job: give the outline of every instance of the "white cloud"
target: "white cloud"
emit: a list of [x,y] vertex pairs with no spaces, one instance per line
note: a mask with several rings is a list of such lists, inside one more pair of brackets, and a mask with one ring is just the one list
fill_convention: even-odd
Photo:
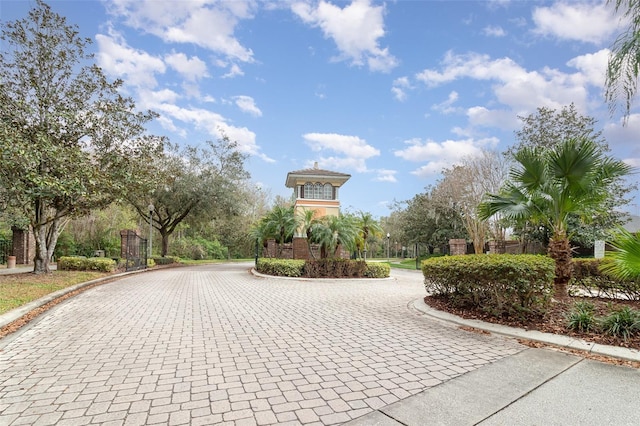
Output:
[[376,181],[383,182],[397,183],[397,179],[396,177],[397,171],[395,170],[381,169],[377,169],[376,171],[375,169],[376,177],[372,180]]
[[158,84],[154,74],[162,74],[166,71],[166,67],[162,59],[153,56],[143,51],[132,48],[128,46],[121,36],[113,31],[108,35],[97,34],[96,39],[99,51],[96,56],[98,65],[109,75],[126,80],[128,85],[139,87],[153,88]]
[[332,151],[344,157],[337,157],[333,156],[319,159],[319,163],[328,165],[331,168],[347,168],[362,172],[367,171],[366,160],[372,157],[380,155],[380,151],[372,146],[367,144],[366,141],[356,136],[343,135],[332,133],[309,133],[302,136],[313,152]]
[[484,35],[491,37],[502,37],[506,36],[506,32],[502,27],[498,26],[486,26],[482,31]]
[[613,14],[611,8],[607,6],[605,2],[557,2],[551,6],[539,7],[534,9],[532,18],[536,26],[533,32],[541,35],[554,37],[564,40],[578,41],[596,44],[601,44],[617,33],[620,27],[620,22]]
[[356,136],[343,135],[332,133],[309,133],[302,136],[313,151],[330,150],[344,154],[350,157],[365,159],[380,155],[380,151],[372,146],[367,144],[366,141]]
[[189,81],[195,81],[208,76],[207,71],[207,67],[204,61],[195,56],[189,59],[184,53],[177,53],[173,53],[165,56],[165,62],[182,75]]
[[442,172],[444,168],[449,167],[460,162],[465,157],[480,155],[482,147],[493,148],[498,144],[497,138],[489,138],[476,140],[472,139],[454,140],[448,140],[441,142],[437,142],[429,139],[424,141],[418,138],[411,139],[405,142],[409,147],[401,150],[394,151],[394,155],[408,161],[427,163],[410,173],[421,177],[434,176]]
[[490,110],[484,107],[476,106],[468,109],[466,114],[469,120],[469,123],[475,126],[488,127],[495,127],[506,130],[510,130],[516,128],[522,124],[517,118],[517,114],[510,110],[502,110],[498,109]]
[[235,102],[238,107],[244,112],[248,113],[253,116],[258,117],[262,116],[262,112],[255,104],[255,100],[249,96],[242,95],[234,97]]
[[[316,161],[321,169],[336,170],[354,170],[358,172],[368,172],[365,160],[361,158],[357,158],[341,157],[332,156],[328,157],[321,157]],[[309,162],[308,167],[312,166]]]
[[255,7],[255,1],[229,1],[217,2],[205,0],[193,1],[120,0],[114,0],[106,5],[112,15],[123,17],[127,24],[132,27],[156,35],[164,41],[172,43],[192,43],[227,57],[244,62],[253,62],[253,52],[241,45],[234,35],[235,28],[242,19],[252,19]]
[[623,125],[623,119],[621,119],[617,122],[611,122],[605,125],[603,130],[603,134],[611,147],[631,147],[637,149],[640,132],[640,113],[636,113],[629,115],[626,125]]
[[447,100],[444,101],[438,104],[433,105],[430,109],[442,112],[444,114],[449,114],[456,111],[456,108],[452,105],[458,100],[459,96],[456,91],[452,91],[448,96]]
[[610,53],[609,49],[603,49],[594,53],[576,57],[567,62],[568,65],[577,69],[581,72],[585,80],[585,84],[590,84],[596,87],[604,87],[605,81],[606,70],[608,62],[608,58]]
[[504,107],[491,110],[485,106],[470,108],[467,115],[478,124],[485,125],[497,124],[502,128],[508,128],[507,123],[517,124],[509,116],[521,115],[529,113],[542,106],[558,109],[571,103],[575,104],[579,111],[586,111],[590,101],[589,86],[601,87],[607,57],[606,49],[595,53],[576,57],[567,62],[567,66],[575,68],[576,72],[570,73],[547,67],[537,70],[530,71],[524,68],[508,57],[493,59],[488,55],[472,52],[464,54],[455,54],[451,51],[447,52],[442,62],[441,69],[427,69],[417,74],[415,78],[430,87],[435,87],[464,78],[490,82],[495,99],[486,101],[485,105],[490,105],[496,101]]
[[236,64],[232,64],[230,68],[229,72],[223,75],[223,78],[232,78],[238,76],[242,76],[244,75],[244,71]]
[[369,0],[355,0],[343,8],[322,0],[316,4],[305,2],[296,2],[291,5],[291,10],[306,23],[312,26],[321,28],[325,37],[332,39],[341,53],[337,60],[350,60],[353,65],[362,66],[366,64],[373,71],[387,72],[396,67],[398,63],[397,59],[389,53],[388,49],[380,47],[378,40],[385,36],[384,23],[384,6],[372,6]]
[[410,82],[408,77],[404,76],[398,78],[393,81],[392,88],[391,90],[397,100],[402,102],[406,100],[407,98],[406,90],[413,88]]

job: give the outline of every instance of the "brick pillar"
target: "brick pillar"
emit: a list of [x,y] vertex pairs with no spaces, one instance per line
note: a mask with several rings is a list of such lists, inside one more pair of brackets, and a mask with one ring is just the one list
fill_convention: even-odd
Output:
[[33,233],[29,229],[25,230],[16,227],[12,227],[13,236],[12,237],[13,254],[16,258],[16,264],[31,264],[33,259],[35,256],[35,239]]
[[450,239],[449,242],[450,250],[450,254],[453,255],[465,255],[467,246],[466,241],[465,239]]
[[292,245],[293,245],[293,258],[298,259],[309,260],[310,258],[307,241],[307,239],[302,237],[294,237]]
[[268,239],[267,242],[267,249],[265,258],[266,257],[273,258],[277,257],[277,245],[275,241],[275,239]]
[[505,241],[501,240],[500,241],[492,240],[493,241],[489,241],[489,253],[492,254],[504,254],[506,251],[506,246]]

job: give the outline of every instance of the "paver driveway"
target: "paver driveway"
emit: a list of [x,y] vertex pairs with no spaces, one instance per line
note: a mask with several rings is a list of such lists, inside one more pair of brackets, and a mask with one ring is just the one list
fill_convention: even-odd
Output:
[[322,280],[310,281],[254,277],[249,272],[250,264],[220,264],[164,270],[134,275],[87,291],[51,310],[27,328],[0,341],[0,425],[165,424],[337,424],[353,419],[495,360],[520,351],[524,348],[512,340],[463,331],[427,318],[409,307],[412,301],[425,295],[420,272],[396,271],[394,280]]

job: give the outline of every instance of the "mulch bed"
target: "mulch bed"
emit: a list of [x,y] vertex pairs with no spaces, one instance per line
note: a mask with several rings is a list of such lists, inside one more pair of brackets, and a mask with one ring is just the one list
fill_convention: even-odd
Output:
[[[640,301],[625,301],[599,298],[569,297],[566,301],[558,302],[552,302],[544,315],[541,315],[526,321],[517,318],[503,317],[498,318],[491,316],[479,309],[459,308],[452,306],[446,297],[438,296],[428,296],[424,298],[426,304],[438,310],[447,312],[466,319],[472,319],[530,330],[537,330],[543,332],[571,336],[586,341],[600,344],[630,348],[640,350],[640,335],[632,336],[626,340],[622,338],[594,332],[577,332],[567,328],[567,317],[574,303],[581,301],[587,301],[595,305],[595,317],[602,317],[614,310],[626,306],[640,310]],[[640,369],[640,363],[620,361],[598,356],[586,356],[590,358],[632,366]],[[534,347],[544,346],[543,344],[531,342],[521,342]],[[579,351],[569,351],[584,356],[586,354]]]

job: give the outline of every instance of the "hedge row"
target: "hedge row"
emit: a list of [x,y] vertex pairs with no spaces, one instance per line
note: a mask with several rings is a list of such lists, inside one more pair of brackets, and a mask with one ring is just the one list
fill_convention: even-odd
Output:
[[155,263],[155,265],[167,265],[175,263],[180,263],[180,258],[176,256],[167,256],[163,257],[154,257],[152,258]]
[[422,267],[426,291],[429,295],[444,296],[456,307],[480,308],[485,312],[495,317],[508,316],[526,317],[544,312],[551,298],[554,278],[554,261],[546,256],[532,255],[484,255],[448,256],[428,259],[423,262]]
[[116,261],[110,258],[98,257],[94,258],[78,257],[60,257],[57,261],[57,270],[79,270],[84,271],[88,270],[92,271],[109,272],[113,272],[116,268]]
[[339,259],[300,260],[265,258],[260,258],[257,263],[256,270],[261,273],[277,276],[296,277],[323,278],[384,278],[389,276],[390,268],[388,264],[374,263],[367,263],[363,261],[358,261]]
[[599,297],[615,298],[622,296],[630,300],[640,300],[640,280],[620,280],[600,271],[600,267],[604,262],[608,262],[608,259],[573,259],[574,270],[574,274],[571,285],[582,289],[590,293],[595,293]]

